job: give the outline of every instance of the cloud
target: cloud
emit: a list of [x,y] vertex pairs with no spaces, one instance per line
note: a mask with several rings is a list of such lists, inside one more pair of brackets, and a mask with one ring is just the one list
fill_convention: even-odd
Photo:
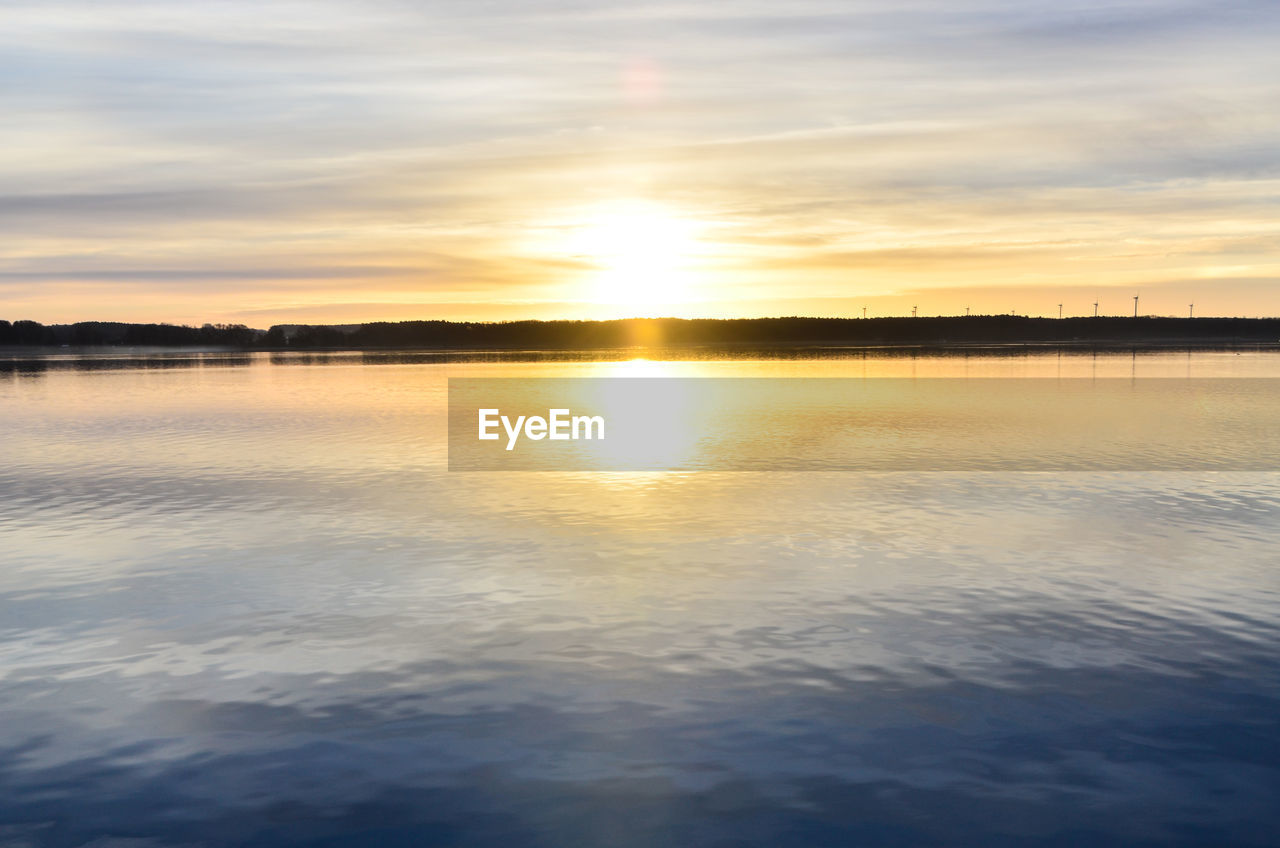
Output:
[[[0,301],[3,311],[56,301],[65,280],[56,256],[100,256],[111,260],[72,279],[100,283],[104,309],[121,278],[154,284],[149,317],[206,317],[162,314],[182,286],[200,285],[213,312],[250,312],[294,299],[297,281],[316,280],[315,298],[356,304],[415,286],[422,302],[520,302],[577,303],[594,266],[567,253],[563,236],[594,209],[625,199],[657,203],[698,226],[700,284],[691,301],[719,300],[725,313],[761,296],[829,298],[847,256],[882,257],[880,279],[856,281],[887,295],[937,274],[941,285],[972,286],[966,267],[994,245],[1020,245],[998,263],[996,284],[1036,286],[1042,277],[1085,285],[1204,273],[1206,244],[1248,244],[1250,273],[1223,273],[1221,281],[1273,273],[1280,162],[1280,98],[1272,57],[1280,12],[1273,4],[1229,3],[1196,6],[1156,0],[1087,5],[915,2],[685,3],[388,3],[258,4],[65,3],[0,9],[6,143],[0,162],[0,224],[12,239],[0,248],[0,278],[45,295]],[[368,267],[342,294],[324,283]],[[646,69],[644,98],[629,89],[637,67]],[[1280,293],[1257,308],[1280,313]],[[76,290],[86,309],[95,302],[88,287]]]

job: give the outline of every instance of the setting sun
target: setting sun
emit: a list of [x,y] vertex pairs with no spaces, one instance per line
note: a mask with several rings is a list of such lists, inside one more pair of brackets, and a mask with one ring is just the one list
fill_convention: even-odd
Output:
[[696,281],[692,268],[697,246],[693,222],[659,205],[646,203],[616,204],[596,211],[575,231],[573,253],[586,260],[593,268],[586,281],[585,300],[623,308],[627,315],[648,316],[670,313],[671,308],[696,299]]

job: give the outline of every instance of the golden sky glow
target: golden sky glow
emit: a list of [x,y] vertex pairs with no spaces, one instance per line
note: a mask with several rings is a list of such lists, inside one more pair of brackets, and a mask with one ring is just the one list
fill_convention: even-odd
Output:
[[1131,312],[1133,293],[1150,314],[1241,315],[1280,314],[1280,8],[1273,4],[916,2],[458,3],[54,3],[0,8],[3,129],[0,166],[0,317],[50,322],[92,319],[270,323],[422,318],[819,315],[998,312],[1053,315]]

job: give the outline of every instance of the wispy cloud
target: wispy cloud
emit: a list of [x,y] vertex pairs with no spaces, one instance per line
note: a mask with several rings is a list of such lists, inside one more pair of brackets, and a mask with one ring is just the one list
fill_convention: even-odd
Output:
[[385,3],[53,3],[0,7],[0,107],[5,115],[0,162],[0,315],[58,320],[96,317],[204,320],[251,313],[264,321],[359,303],[362,317],[511,316],[511,308],[597,315],[588,281],[602,266],[572,235],[617,202],[644,201],[677,216],[694,234],[687,301],[672,313],[758,311],[762,304],[905,298],[932,291],[940,304],[982,297],[1002,311],[1010,287],[1057,303],[1055,292],[1142,285],[1153,310],[1182,311],[1185,281],[1195,281],[1200,312],[1280,313],[1280,270],[1280,51],[1280,8],[1272,3],[1181,3],[1162,0],[1073,4],[990,2],[693,2]]

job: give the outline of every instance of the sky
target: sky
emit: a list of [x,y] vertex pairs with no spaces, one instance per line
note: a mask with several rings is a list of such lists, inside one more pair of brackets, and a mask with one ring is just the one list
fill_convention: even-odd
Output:
[[0,319],[272,323],[390,320],[799,315],[1016,314],[1132,314],[1136,294],[1142,314],[1280,316],[1280,4],[1273,2],[970,2],[963,0],[716,2],[449,0],[442,2],[94,2],[0,3]]

